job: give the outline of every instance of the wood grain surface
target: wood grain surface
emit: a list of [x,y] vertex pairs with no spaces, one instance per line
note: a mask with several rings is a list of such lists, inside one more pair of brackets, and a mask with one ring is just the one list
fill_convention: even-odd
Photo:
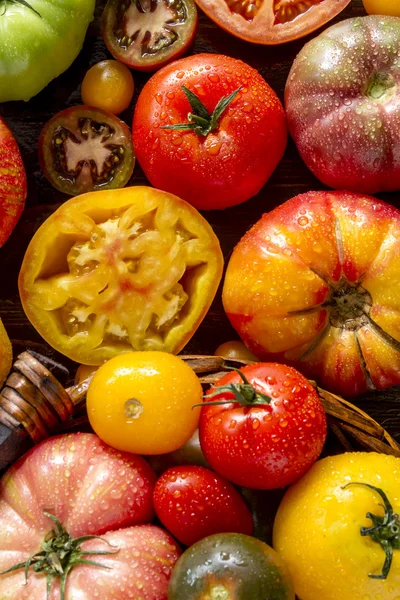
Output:
[[[7,244],[0,251],[1,280],[0,287],[0,315],[14,344],[14,354],[29,347],[59,360],[73,372],[76,366],[49,348],[29,323],[23,312],[18,295],[17,279],[24,252],[35,230],[58,205],[66,200],[66,196],[52,188],[40,171],[37,155],[37,144],[41,128],[51,116],[64,108],[81,103],[80,84],[87,69],[99,61],[110,57],[103,43],[100,30],[100,18],[104,4],[103,0],[97,2],[96,17],[89,29],[83,49],[71,68],[28,103],[16,102],[0,104],[0,113],[11,127],[19,142],[28,175],[29,185],[27,207],[21,220]],[[314,177],[301,160],[291,140],[283,159],[268,183],[258,195],[242,205],[220,212],[215,211],[204,213],[220,239],[226,261],[233,248],[245,232],[262,214],[297,194],[311,190],[324,189],[323,185]],[[196,53],[204,52],[226,54],[243,60],[256,67],[282,100],[286,79],[293,60],[308,38],[280,46],[272,47],[257,46],[240,40],[221,30],[201,13],[198,33],[191,52]],[[203,323],[186,348],[185,354],[212,353],[221,342],[237,338],[223,311],[219,292],[216,299]],[[371,396],[360,400],[359,404],[400,441],[400,389],[393,389],[382,397]],[[365,14],[361,0],[353,0],[344,12],[332,22]],[[141,73],[134,73],[136,87],[134,103],[149,76]],[[142,185],[148,183],[137,164],[130,185]],[[399,193],[378,195],[383,199],[400,208]],[[133,106],[120,116],[131,126]]]

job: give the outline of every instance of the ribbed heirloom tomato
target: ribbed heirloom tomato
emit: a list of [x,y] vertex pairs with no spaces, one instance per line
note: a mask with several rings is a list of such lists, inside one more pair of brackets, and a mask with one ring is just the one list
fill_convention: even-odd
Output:
[[87,365],[98,365],[118,354],[132,350],[163,350],[174,353],[179,352],[197,329],[212,302],[222,274],[223,259],[218,240],[210,226],[194,208],[179,198],[152,188],[138,186],[130,188],[89,193],[65,202],[39,229],[31,241],[22,265],[19,281],[20,296],[27,315],[42,336],[54,347],[77,362]]
[[178,195],[199,209],[221,209],[241,203],[258,193],[281,160],[286,146],[287,134],[284,110],[276,94],[257,71],[243,62],[226,56],[210,54],[198,54],[175,62],[160,70],[145,85],[136,104],[132,132],[136,155],[147,177],[154,186]]
[[263,360],[275,360],[293,365],[328,389],[345,396],[354,396],[373,388],[383,389],[400,383],[400,211],[392,206],[371,197],[343,192],[311,192],[293,198],[261,218],[238,244],[229,263],[223,293],[224,307],[233,325],[251,350]]
[[94,600],[126,600],[130,598],[148,600],[166,600],[168,582],[172,568],[180,553],[176,544],[165,531],[148,523],[153,519],[152,493],[156,476],[142,457],[118,452],[103,443],[93,434],[78,433],[53,437],[39,444],[15,464],[0,481],[0,599],[5,600]]

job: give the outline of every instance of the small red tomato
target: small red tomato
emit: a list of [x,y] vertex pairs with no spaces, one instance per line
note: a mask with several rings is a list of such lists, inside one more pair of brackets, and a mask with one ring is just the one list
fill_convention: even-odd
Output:
[[227,532],[241,533],[251,535],[253,528],[252,516],[243,499],[231,484],[218,475],[205,468],[197,466],[181,466],[168,469],[160,478],[157,483],[153,493],[154,506],[158,517],[163,524],[177,540],[188,546],[212,534]]
[[25,171],[18,145],[11,131],[0,116],[0,222],[0,248],[6,242],[19,219],[22,213],[25,203],[27,192],[27,184]]
[[294,368],[274,363],[257,363],[245,367],[240,371],[227,374],[218,383],[218,387],[210,389],[201,414],[199,430],[201,446],[205,456],[212,468],[235,484],[254,489],[273,489],[287,486],[301,477],[314,463],[320,455],[325,441],[327,429],[326,417],[321,400],[311,383]]

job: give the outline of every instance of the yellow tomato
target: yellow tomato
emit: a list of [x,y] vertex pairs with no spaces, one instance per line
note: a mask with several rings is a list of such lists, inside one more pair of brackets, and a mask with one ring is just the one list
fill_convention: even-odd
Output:
[[168,453],[176,450],[189,440],[197,427],[201,408],[191,408],[196,404],[201,403],[203,394],[200,382],[193,370],[180,358],[168,353],[152,351],[122,354],[110,360],[99,368],[90,384],[87,396],[87,409],[90,422],[94,430],[101,439],[114,448],[134,453],[147,455]]
[[364,6],[367,13],[372,14],[395,16],[400,16],[400,4],[399,0],[363,0]]
[[129,69],[123,64],[115,60],[105,60],[96,64],[88,70],[83,80],[81,88],[81,95],[84,104],[106,110],[116,115],[119,114],[129,107],[134,93],[134,83],[132,75]]
[[232,341],[229,341],[222,344],[217,348],[215,352],[215,356],[219,356],[226,359],[237,360],[256,361],[258,360],[252,352],[247,348],[243,342],[236,340]]
[[74,380],[75,385],[80,383],[88,378],[96,372],[98,368],[97,366],[81,365],[77,369]]
[[[274,546],[287,565],[293,577],[296,594],[303,600],[400,600],[400,549],[394,549],[392,566],[386,579],[375,579],[370,576],[381,575],[385,561],[385,552],[379,543],[367,535],[361,535],[361,527],[371,528],[373,523],[366,513],[382,518],[385,513],[383,499],[378,492],[360,484],[368,484],[381,489],[386,495],[393,508],[393,532],[397,531],[395,544],[400,542],[400,531],[397,523],[400,510],[400,459],[391,456],[359,452],[325,458],[314,465],[310,471],[287,491],[278,511],[274,526]],[[352,482],[359,483],[343,487]]]
[[6,331],[0,319],[0,387],[4,382],[8,375],[12,365],[12,346]]

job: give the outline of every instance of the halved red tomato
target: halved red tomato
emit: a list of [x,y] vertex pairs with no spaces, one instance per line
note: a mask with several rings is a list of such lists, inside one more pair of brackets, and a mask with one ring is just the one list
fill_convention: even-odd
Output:
[[184,53],[193,41],[197,27],[198,18],[196,5],[194,0],[109,0],[104,10],[102,24],[104,41],[108,49],[116,59],[134,69],[146,71],[154,71],[169,62],[176,59]]
[[77,195],[94,190],[120,188],[126,184],[132,174],[135,162],[130,131],[126,124],[117,117],[107,111],[83,105],[79,105],[63,110],[51,118],[43,128],[39,141],[39,160],[42,171],[50,183],[58,190],[70,195]]
[[312,32],[335,17],[349,4],[350,0],[196,0],[197,4],[211,19],[228,32],[238,37],[251,42],[268,45],[280,44],[300,38]]

